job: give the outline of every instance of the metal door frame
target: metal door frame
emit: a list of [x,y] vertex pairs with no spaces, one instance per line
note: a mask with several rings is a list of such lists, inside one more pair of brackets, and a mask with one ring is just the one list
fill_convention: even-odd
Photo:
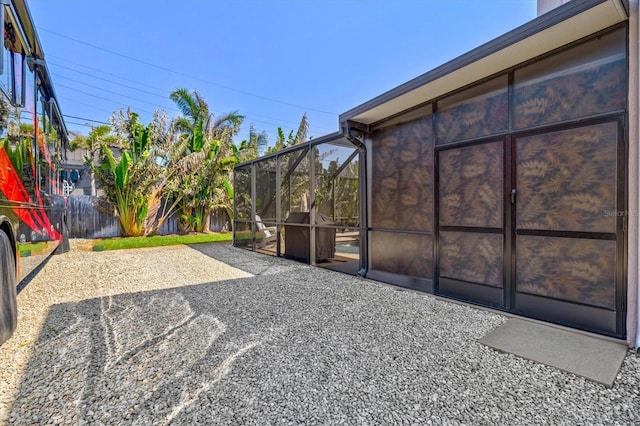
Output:
[[[506,305],[509,281],[509,276],[506,262],[507,256],[509,225],[506,205],[507,179],[509,175],[507,167],[507,151],[510,146],[507,135],[501,134],[466,142],[446,144],[434,147],[434,271],[435,293],[446,297],[450,297],[501,310],[508,310]],[[503,217],[501,233],[502,237],[502,276],[503,288],[495,287],[485,284],[452,279],[440,276],[440,231],[500,234],[498,228],[486,227],[454,226],[441,226],[440,221],[440,152],[482,145],[497,142],[502,143],[503,159]],[[467,284],[472,284],[471,288]]]
[[[461,143],[434,146],[434,288],[436,294],[513,313],[619,338],[624,338],[626,331],[627,236],[626,232],[628,219],[627,170],[626,157],[627,159],[626,112],[616,112],[570,122],[542,126],[519,132],[514,131]],[[541,296],[531,297],[532,302],[523,304],[516,288],[516,280],[517,226],[516,222],[517,206],[517,139],[524,137],[581,128],[604,123],[617,123],[617,142],[616,205],[617,211],[626,213],[617,217],[614,237],[602,238],[604,233],[592,233],[566,232],[598,240],[607,239],[615,241],[615,310],[603,318],[602,308]],[[495,298],[489,300],[479,292],[472,288],[464,288],[467,282],[453,280],[440,276],[440,254],[441,250],[440,231],[458,229],[464,232],[492,232],[483,228],[440,226],[440,152],[499,141],[503,142],[503,283],[501,303],[495,303]],[[603,320],[613,326],[608,328],[596,325]],[[568,311],[568,315],[557,315],[558,310]],[[567,321],[565,317],[575,315],[574,320]],[[514,188],[516,199],[512,203],[512,192]],[[558,236],[562,236],[562,232],[557,230]]]
[[[517,191],[515,204],[505,204],[505,215],[510,223],[510,230],[507,240],[510,245],[509,268],[509,298],[505,301],[509,312],[618,338],[623,338],[626,334],[626,288],[627,240],[626,229],[627,219],[627,171],[626,158],[627,146],[625,114],[618,112],[568,123],[544,126],[526,131],[512,133],[509,138],[509,160],[511,189],[518,189],[517,174],[517,139],[525,137],[547,134],[609,123],[617,123],[616,160],[616,210],[625,214],[616,216],[616,224],[615,233],[564,231],[548,231],[518,233],[516,220],[517,210]],[[605,314],[606,309],[571,301],[542,296],[537,296],[518,292],[516,288],[517,258],[517,235],[536,235],[545,236],[582,238],[603,241],[607,240],[615,241],[615,311]],[[602,327],[602,322],[607,322],[612,326],[608,328]],[[522,300],[517,300],[519,295]]]

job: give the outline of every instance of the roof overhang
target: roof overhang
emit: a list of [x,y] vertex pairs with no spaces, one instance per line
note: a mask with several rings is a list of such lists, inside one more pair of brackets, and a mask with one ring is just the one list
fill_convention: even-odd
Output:
[[469,52],[340,115],[340,125],[350,120],[365,124],[372,124],[439,97],[452,91],[520,64],[536,57],[627,20],[627,12],[621,0],[573,0]]
[[25,0],[14,0],[12,3],[25,35],[26,36],[34,58],[39,59],[44,59],[44,56],[36,30],[34,26],[31,14]]

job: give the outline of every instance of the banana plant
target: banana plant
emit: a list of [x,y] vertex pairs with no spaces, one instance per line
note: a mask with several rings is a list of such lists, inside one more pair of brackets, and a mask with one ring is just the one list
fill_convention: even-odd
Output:
[[128,112],[127,116],[122,115],[118,128],[121,134],[121,141],[119,145],[120,156],[117,160],[111,145],[103,141],[100,145],[101,164],[99,169],[99,177],[106,194],[116,209],[123,236],[139,236],[144,235],[145,231],[144,223],[149,209],[149,197],[156,182],[158,174],[150,157],[150,152],[152,124],[145,127],[138,123],[138,115]]
[[129,167],[132,167],[132,156],[129,151],[123,150],[119,160],[116,160],[114,154],[108,146],[103,146],[101,152],[105,160],[100,167],[103,174],[113,174],[113,186],[110,191],[115,199],[115,205],[118,215],[120,225],[123,235],[128,236],[139,236],[143,235],[143,222],[147,215],[148,207],[148,197],[132,185],[132,172]]

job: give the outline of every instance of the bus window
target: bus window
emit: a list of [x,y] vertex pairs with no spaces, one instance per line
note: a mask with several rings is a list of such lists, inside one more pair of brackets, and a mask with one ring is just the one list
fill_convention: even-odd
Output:
[[15,52],[11,52],[12,60],[13,82],[12,101],[17,105],[24,105],[24,95],[25,77],[24,73],[25,65],[25,56],[21,53]]
[[0,82],[2,88],[9,98],[11,98],[11,94],[14,86],[13,81],[13,68],[12,66],[13,62],[11,46],[12,37],[15,41],[13,27],[11,23],[7,22],[5,25],[5,37],[3,45],[3,55],[2,59],[3,63],[2,78]]
[[2,75],[0,79],[0,87],[15,106],[22,106],[24,101],[24,79],[25,57],[24,53],[25,49],[14,17],[9,8],[4,7],[4,37],[2,57]]

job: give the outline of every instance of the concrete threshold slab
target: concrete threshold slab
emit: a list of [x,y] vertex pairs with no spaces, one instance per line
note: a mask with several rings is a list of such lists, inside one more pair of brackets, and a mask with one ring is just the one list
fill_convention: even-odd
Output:
[[626,345],[571,331],[516,318],[512,318],[477,341],[497,350],[513,354],[523,358],[554,367],[566,372],[572,373],[609,387],[613,386],[616,377],[628,350]]

